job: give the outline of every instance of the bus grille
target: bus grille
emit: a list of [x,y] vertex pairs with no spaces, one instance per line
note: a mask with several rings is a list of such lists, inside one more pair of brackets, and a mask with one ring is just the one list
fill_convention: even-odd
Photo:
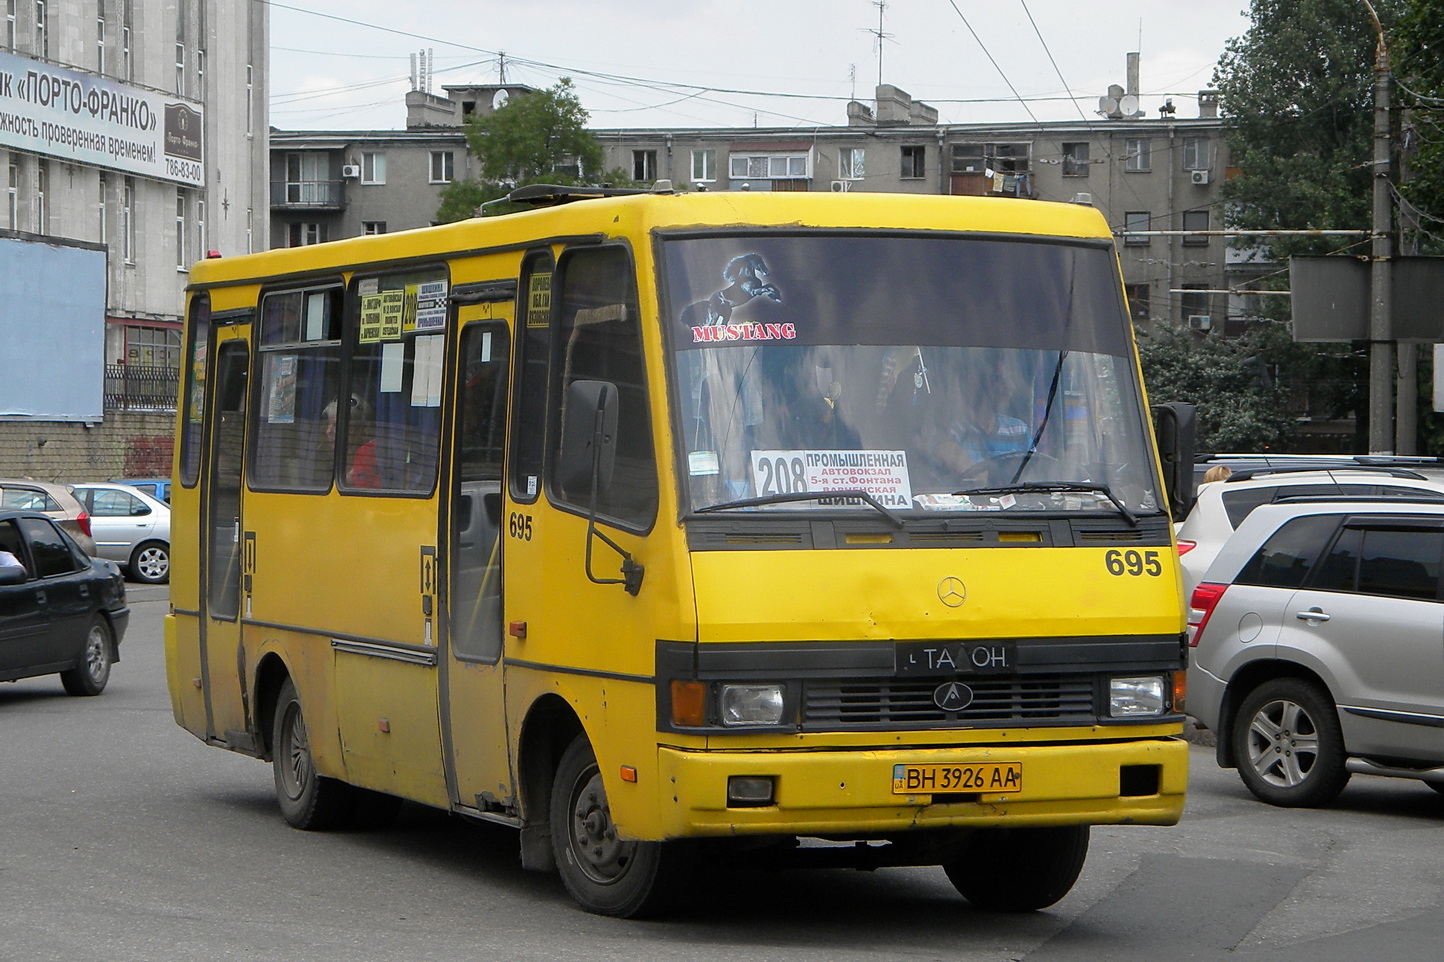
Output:
[[802,729],[889,728],[999,726],[1020,722],[1074,724],[1093,724],[1097,719],[1091,675],[1042,675],[965,681],[974,694],[971,705],[957,712],[944,711],[935,704],[932,696],[944,679],[885,679],[878,681],[809,681],[804,685]]

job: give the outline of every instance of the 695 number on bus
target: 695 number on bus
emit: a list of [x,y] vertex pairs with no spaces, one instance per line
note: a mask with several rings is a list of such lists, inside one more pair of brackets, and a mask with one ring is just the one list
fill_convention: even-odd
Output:
[[1105,553],[1105,565],[1109,573],[1114,576],[1143,576],[1158,577],[1163,573],[1158,550],[1139,551],[1132,549],[1127,550],[1111,549]]

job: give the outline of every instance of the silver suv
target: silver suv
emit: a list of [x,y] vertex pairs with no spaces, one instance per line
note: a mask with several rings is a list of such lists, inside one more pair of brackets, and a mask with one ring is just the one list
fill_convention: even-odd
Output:
[[1333,800],[1354,772],[1417,778],[1444,794],[1444,590],[1444,504],[1370,500],[1291,501],[1260,506],[1249,514],[1206,571],[1190,599],[1189,630],[1192,656],[1187,675],[1189,713],[1217,735],[1217,759],[1222,767],[1236,767],[1248,790],[1262,800],[1279,806],[1318,806]]

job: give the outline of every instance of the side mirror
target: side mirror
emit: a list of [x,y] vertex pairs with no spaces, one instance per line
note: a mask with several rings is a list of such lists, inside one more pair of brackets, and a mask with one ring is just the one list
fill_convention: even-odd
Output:
[[593,500],[602,496],[610,486],[615,460],[615,449],[618,414],[618,393],[615,385],[609,382],[592,380],[576,380],[567,387],[558,470],[558,480],[562,491],[570,498],[580,500]]
[[1163,470],[1165,493],[1169,510],[1175,522],[1183,520],[1191,509],[1195,500],[1194,462],[1196,429],[1194,405],[1177,401],[1153,405],[1154,428]]
[[0,586],[10,586],[23,584],[29,579],[26,570],[22,567],[5,565],[0,567]]

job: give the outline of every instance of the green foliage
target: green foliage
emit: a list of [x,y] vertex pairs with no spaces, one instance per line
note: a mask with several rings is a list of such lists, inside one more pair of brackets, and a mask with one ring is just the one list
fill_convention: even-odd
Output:
[[1246,451],[1287,450],[1295,429],[1295,420],[1288,412],[1286,391],[1271,382],[1271,372],[1289,345],[1271,331],[1232,340],[1210,336],[1199,338],[1184,330],[1165,327],[1140,340],[1140,355],[1150,404],[1179,401],[1196,405],[1198,451]]
[[[1357,0],[1252,0],[1250,30],[1229,42],[1213,77],[1231,127],[1229,146],[1239,174],[1224,183],[1225,221],[1231,227],[1253,229],[1368,229],[1371,220],[1373,128],[1372,91],[1377,33],[1367,8]],[[1340,246],[1337,237],[1320,240],[1278,238],[1268,242],[1276,258],[1306,251],[1321,252]],[[1386,19],[1400,6],[1402,0],[1376,0],[1375,7]]]
[[581,105],[570,78],[562,78],[554,88],[515,97],[503,107],[488,115],[470,117],[464,126],[469,149],[481,162],[482,180],[492,183],[519,186],[541,182],[567,184],[594,183],[583,178],[601,169],[603,154],[600,144],[587,129],[588,115]]
[[[1404,174],[1400,182],[1400,193],[1414,209],[1420,232],[1407,231],[1400,244],[1407,253],[1417,238],[1420,253],[1444,254],[1444,0],[1411,0],[1390,35],[1390,52],[1399,86],[1397,101],[1407,109],[1400,125],[1405,141],[1413,149],[1406,153]],[[1406,219],[1401,217],[1401,227],[1409,227]]]
[[486,183],[473,179],[457,179],[448,184],[439,191],[440,204],[436,216],[437,223],[449,223],[466,219],[476,216],[477,210],[483,203],[494,200],[505,195],[507,189],[500,185]]

